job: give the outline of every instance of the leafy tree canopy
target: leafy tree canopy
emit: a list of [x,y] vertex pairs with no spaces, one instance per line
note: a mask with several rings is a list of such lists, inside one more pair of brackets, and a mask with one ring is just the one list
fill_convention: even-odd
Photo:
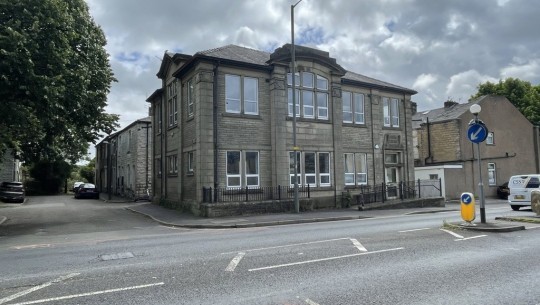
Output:
[[472,100],[484,95],[498,95],[505,96],[529,121],[535,125],[540,125],[540,86],[533,86],[530,82],[521,80],[514,78],[508,78],[503,81],[502,79],[497,83],[486,82],[478,85],[478,92],[471,97]]
[[86,154],[90,142],[95,143],[102,133],[110,133],[117,127],[118,115],[104,113],[110,86],[115,79],[105,50],[106,40],[102,30],[90,17],[88,7],[83,0],[20,0],[14,1],[0,0],[0,114],[0,151],[10,146],[20,150],[23,161],[34,162],[41,160],[67,160],[74,163]]

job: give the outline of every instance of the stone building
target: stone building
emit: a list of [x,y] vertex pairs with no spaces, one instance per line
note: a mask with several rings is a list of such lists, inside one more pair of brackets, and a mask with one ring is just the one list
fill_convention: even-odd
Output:
[[109,193],[109,189],[112,190],[111,195],[126,197],[132,199],[137,199],[146,198],[152,194],[152,126],[150,116],[137,120],[122,130],[108,136],[96,146],[96,186],[101,193]]
[[[316,198],[317,205],[335,205],[344,191],[348,189],[354,191],[362,186],[383,184],[390,185],[414,179],[414,165],[412,145],[411,98],[415,91],[345,70],[326,52],[296,45],[296,60],[298,72],[295,79],[297,103],[295,111],[292,104],[291,45],[287,44],[271,53],[232,45],[200,52],[190,55],[166,52],[157,75],[163,85],[146,100],[151,104],[154,130],[153,134],[154,200],[165,201],[172,205],[187,205],[196,212],[205,200],[203,190],[261,189],[267,187],[292,186],[294,182],[294,159],[296,150],[298,182],[301,186],[310,186],[311,198]],[[294,134],[297,140],[294,148]]]
[[413,135],[415,146],[415,154],[416,178],[425,179],[443,179],[444,194],[447,199],[458,199],[463,192],[471,192],[478,195],[479,191],[478,186],[479,180],[477,156],[477,144],[473,144],[468,138],[467,131],[470,123],[475,117],[470,111],[471,105],[478,104],[481,108],[478,118],[484,122],[488,129],[488,136],[486,140],[479,144],[480,149],[482,176],[485,196],[496,197],[497,186],[507,182],[511,175],[539,173],[538,144],[538,128],[533,126],[504,96],[485,96],[473,101],[463,104],[450,101],[445,102],[442,108],[419,112],[413,115]]
[[7,149],[4,154],[2,159],[0,161],[0,182],[22,181],[21,163],[12,149]]

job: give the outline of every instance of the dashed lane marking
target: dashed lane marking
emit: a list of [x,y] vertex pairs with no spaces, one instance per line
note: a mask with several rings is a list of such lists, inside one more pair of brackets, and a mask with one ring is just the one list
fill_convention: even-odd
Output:
[[350,239],[353,244],[358,250],[362,252],[366,252],[368,251],[358,240],[354,239]]
[[230,262],[228,266],[224,271],[233,272],[241,260],[245,255],[247,253],[243,252],[239,252],[235,258]]
[[429,230],[431,228],[417,228],[419,229],[414,229],[408,230],[398,231],[398,233],[403,233],[412,232],[425,230]]

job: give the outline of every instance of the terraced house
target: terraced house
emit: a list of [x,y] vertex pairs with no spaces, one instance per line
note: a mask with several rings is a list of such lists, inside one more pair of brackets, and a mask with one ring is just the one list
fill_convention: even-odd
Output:
[[[411,98],[415,91],[345,70],[328,52],[296,45],[297,72],[295,76],[296,106],[292,100],[291,45],[287,44],[271,53],[232,45],[200,52],[193,55],[165,52],[157,77],[162,80],[162,87],[154,92],[147,100],[151,105],[153,121],[154,199],[172,205],[187,205],[195,212],[204,214],[205,204],[226,201],[243,202],[256,200],[267,201],[264,210],[269,211],[290,200],[290,188],[294,183],[294,159],[296,154],[298,179],[303,199],[309,186],[309,205],[316,207],[339,205],[342,193],[348,189],[354,192],[364,186],[393,185],[401,181],[414,180],[414,163],[412,147]],[[249,213],[253,206],[241,204],[242,213]],[[297,145],[293,148],[293,134],[297,134]],[[297,120],[292,120],[295,106]]]

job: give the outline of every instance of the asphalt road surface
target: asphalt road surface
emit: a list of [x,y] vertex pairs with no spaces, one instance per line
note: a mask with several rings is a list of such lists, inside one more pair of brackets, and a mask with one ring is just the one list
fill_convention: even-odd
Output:
[[[443,220],[459,221],[459,214],[455,212],[416,214],[404,214],[400,211],[373,213],[373,218],[359,220],[240,229],[206,230],[175,229],[161,226],[147,218],[123,209],[127,204],[109,204],[94,200],[75,200],[65,196],[52,197],[33,197],[25,206],[1,208],[0,215],[9,213],[10,219],[0,227],[0,304],[286,304],[330,305],[347,304],[540,304],[540,265],[537,260],[540,249],[540,226],[527,225],[527,230],[507,233],[485,233],[469,231],[452,231],[442,228]],[[503,202],[486,205],[487,219],[514,213]],[[530,215],[530,210],[517,212]]]

